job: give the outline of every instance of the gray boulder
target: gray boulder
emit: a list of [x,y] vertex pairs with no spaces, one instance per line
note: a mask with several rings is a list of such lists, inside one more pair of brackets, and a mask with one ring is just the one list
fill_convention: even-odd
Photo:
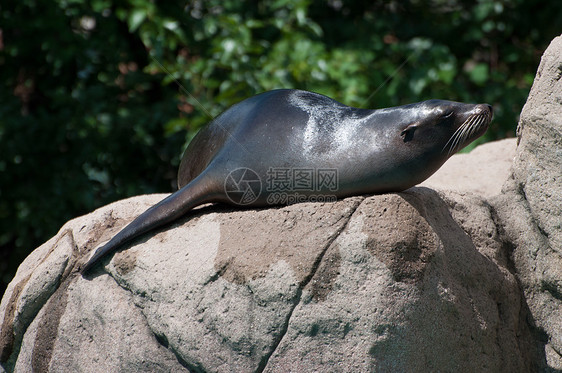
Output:
[[[1,305],[4,367],[18,371],[220,371],[390,371],[450,370],[497,371],[507,366],[510,371],[526,371],[533,360],[529,351],[533,341],[524,319],[525,312],[517,281],[508,268],[508,262],[488,205],[478,196],[454,193],[440,194],[428,188],[415,188],[400,194],[350,198],[334,203],[305,203],[282,208],[240,211],[218,207],[204,208],[168,228],[140,240],[111,259],[88,281],[74,271],[92,247],[108,238],[161,196],[138,197],[112,204],[66,224],[57,236],[38,249],[22,264]],[[5,337],[13,330],[14,339]]]
[[518,129],[518,145],[510,176],[505,184],[503,193],[491,200],[496,211],[512,256],[516,273],[531,312],[536,334],[545,345],[546,357],[549,367],[562,371],[562,78],[562,37],[558,37],[553,40],[543,56],[527,101],[522,112]]
[[556,38],[543,57],[531,94],[522,114],[517,149],[514,139],[484,145],[465,155],[457,155],[423,185],[401,193],[348,198],[334,203],[307,203],[267,209],[240,210],[222,206],[202,206],[170,226],[141,237],[105,261],[89,280],[81,277],[77,271],[96,247],[165,195],[140,196],[111,204],[65,224],[57,235],[36,250],[23,262],[0,303],[0,371],[115,371],[272,372],[447,371],[508,372],[556,371],[562,369],[561,240],[562,101],[561,76],[562,38]]

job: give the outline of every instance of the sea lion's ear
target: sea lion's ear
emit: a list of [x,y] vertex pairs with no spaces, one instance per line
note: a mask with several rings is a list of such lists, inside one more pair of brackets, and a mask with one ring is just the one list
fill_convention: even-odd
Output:
[[416,122],[409,125],[401,132],[400,136],[403,137],[404,142],[407,142],[412,140],[415,131],[418,126],[418,123]]

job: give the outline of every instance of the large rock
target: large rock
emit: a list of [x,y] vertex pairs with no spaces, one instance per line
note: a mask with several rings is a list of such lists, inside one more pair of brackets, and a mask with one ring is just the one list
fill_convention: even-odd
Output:
[[546,345],[546,356],[549,366],[562,371],[562,78],[562,37],[557,37],[552,42],[542,58],[534,83],[522,112],[518,130],[519,145],[510,177],[504,186],[504,193],[492,201],[505,231],[505,241],[510,244],[516,271],[532,314],[538,336]]
[[356,197],[325,204],[304,203],[284,208],[241,211],[205,207],[169,228],[137,241],[128,249],[118,253],[88,281],[74,271],[90,249],[106,239],[162,196],[139,197],[115,203],[66,224],[57,236],[35,251],[21,266],[2,303],[2,355],[6,369],[20,371],[177,371],[181,370],[226,372],[339,370],[344,371],[399,371],[444,370],[498,371],[505,367],[512,371],[527,371],[534,362],[531,335],[524,320],[525,310],[515,277],[511,273],[488,205],[478,196],[451,193],[441,195],[427,188],[415,188],[403,193],[369,197]]
[[557,37],[543,57],[533,89],[521,117],[518,149],[513,140],[489,144],[466,155],[455,156],[435,177],[403,193],[348,198],[334,203],[306,203],[280,208],[241,210],[218,206],[203,206],[170,226],[144,236],[105,261],[89,279],[82,278],[76,271],[96,247],[164,195],[142,196],[115,203],[67,223],[56,236],[34,251],[22,264],[0,303],[0,371],[192,371],[196,372],[421,371],[533,372],[562,370],[562,328],[562,233],[561,229],[562,111],[562,41]]

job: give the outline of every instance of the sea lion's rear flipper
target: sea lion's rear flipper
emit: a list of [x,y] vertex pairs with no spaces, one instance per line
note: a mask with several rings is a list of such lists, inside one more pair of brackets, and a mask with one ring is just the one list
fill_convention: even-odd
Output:
[[209,187],[208,181],[203,173],[185,186],[148,209],[136,218],[104,245],[98,248],[93,256],[92,256],[81,270],[82,275],[86,275],[101,259],[115,250],[125,243],[153,229],[166,224],[177,219],[193,208],[204,203],[213,202],[211,197],[213,194]]

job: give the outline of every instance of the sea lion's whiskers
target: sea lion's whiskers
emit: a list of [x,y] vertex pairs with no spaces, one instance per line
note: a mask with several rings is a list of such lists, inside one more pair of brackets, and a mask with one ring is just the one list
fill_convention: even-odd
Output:
[[471,118],[470,116],[469,118],[459,126],[459,127],[454,133],[449,140],[445,145],[442,150],[442,153],[449,145],[450,144],[451,145],[447,154],[447,157],[449,157],[453,151],[454,147],[455,148],[460,136],[468,124],[468,123]]
[[464,143],[476,133],[481,129],[482,125],[490,120],[490,113],[483,113],[481,114],[476,114],[472,115],[465,120],[453,134],[443,148],[442,151],[443,153],[448,147],[447,157],[456,152],[460,146]]
[[463,131],[463,135],[458,145],[460,146],[462,144],[469,138],[473,135],[474,131],[478,129],[479,127],[480,116],[478,115],[473,115],[471,118],[470,123],[467,127],[465,131]]
[[466,121],[465,122],[459,126],[459,127],[453,134],[445,145],[442,150],[442,152],[446,149],[453,140],[462,129],[463,126],[465,125]]
[[482,115],[478,115],[478,117],[475,122],[471,129],[468,137],[470,137],[472,136],[480,129],[485,117]]
[[479,117],[477,115],[473,115],[471,119],[470,124],[464,132],[461,142],[462,143],[471,136],[472,136],[474,130],[478,128]]
[[464,141],[465,137],[466,138],[467,134],[470,129],[473,121],[472,118],[470,120],[466,122],[466,124],[462,127],[462,131],[458,134],[456,139],[448,154],[448,156],[457,151],[459,147]]

